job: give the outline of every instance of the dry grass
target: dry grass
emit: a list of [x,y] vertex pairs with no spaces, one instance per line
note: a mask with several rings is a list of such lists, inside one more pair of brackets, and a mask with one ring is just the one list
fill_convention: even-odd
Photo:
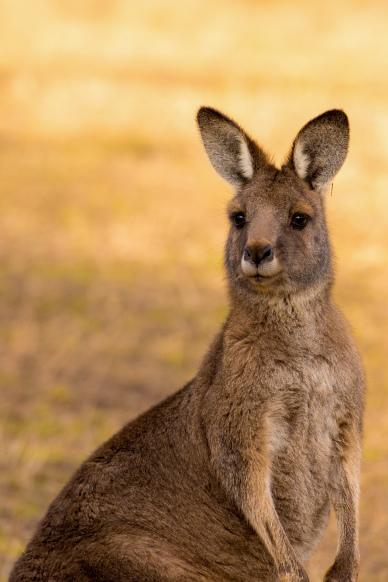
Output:
[[[388,579],[387,537],[388,439],[387,305],[388,183],[388,90],[385,4],[377,2],[273,3],[192,0],[142,3],[94,0],[80,2],[2,0],[0,24],[0,187],[0,334],[1,474],[0,577],[4,579],[47,505],[77,465],[93,448],[130,418],[176,388],[194,373],[202,354],[226,311],[221,252],[226,226],[224,210],[228,190],[213,173],[203,155],[193,121],[196,108],[203,103],[214,105],[237,117],[268,149],[285,154],[296,131],[310,117],[336,105],[348,110],[352,124],[352,151],[329,200],[330,219],[338,260],[337,298],[353,325],[365,360],[369,383],[363,472],[362,523],[362,580],[376,582]],[[309,569],[317,581],[336,550],[332,527]]]

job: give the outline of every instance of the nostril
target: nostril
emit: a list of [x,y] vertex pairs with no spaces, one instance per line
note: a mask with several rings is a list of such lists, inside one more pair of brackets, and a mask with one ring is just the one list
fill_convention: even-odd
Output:
[[259,262],[261,262],[266,260],[267,261],[271,260],[273,257],[273,250],[271,246],[269,246],[265,248],[264,247],[263,252]]
[[252,260],[252,254],[249,248],[247,246],[244,250],[244,258],[249,261]]

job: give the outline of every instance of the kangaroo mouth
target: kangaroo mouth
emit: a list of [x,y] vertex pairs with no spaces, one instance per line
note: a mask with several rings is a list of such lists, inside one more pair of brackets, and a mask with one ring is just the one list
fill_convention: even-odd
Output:
[[254,275],[244,277],[256,286],[269,286],[273,284],[274,283],[278,282],[281,276],[281,271],[278,272],[270,275],[266,275],[258,273]]
[[273,260],[257,265],[254,264],[250,261],[246,261],[243,255],[241,260],[240,269],[240,276],[245,280],[247,284],[255,288],[262,287],[269,287],[277,283],[278,279],[280,279],[283,268],[275,256]]

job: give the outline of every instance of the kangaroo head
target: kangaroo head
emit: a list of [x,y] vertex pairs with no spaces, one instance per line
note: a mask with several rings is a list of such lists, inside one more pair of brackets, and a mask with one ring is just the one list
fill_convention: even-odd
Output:
[[330,246],[325,217],[324,192],[344,162],[347,153],[349,137],[348,117],[341,110],[331,110],[315,118],[302,128],[294,141],[286,163],[279,169],[274,166],[261,148],[233,121],[214,109],[204,107],[199,110],[197,118],[203,142],[211,163],[220,175],[235,187],[235,195],[227,207],[231,225],[226,248],[226,265],[232,289],[239,292],[258,294],[290,295],[331,281],[332,275]]

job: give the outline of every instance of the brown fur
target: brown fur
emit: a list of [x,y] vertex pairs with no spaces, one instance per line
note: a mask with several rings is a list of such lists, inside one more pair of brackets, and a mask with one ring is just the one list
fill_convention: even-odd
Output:
[[[356,582],[358,569],[358,502],[364,380],[359,358],[341,314],[330,299],[333,277],[330,248],[325,219],[323,192],[342,164],[348,145],[348,122],[343,112],[331,111],[310,122],[297,136],[287,163],[279,170],[269,163],[263,151],[232,121],[212,109],[202,108],[198,117],[202,138],[212,163],[237,189],[228,211],[245,213],[247,223],[241,228],[231,227],[225,252],[231,303],[229,316],[206,356],[196,377],[177,393],[132,422],[99,448],[79,469],[52,504],[29,545],[15,566],[10,581],[150,581],[173,580],[189,581],[308,580],[303,566],[326,526],[331,504],[335,509],[339,525],[338,555],[325,578],[326,582]],[[279,272],[270,277],[244,275],[241,262],[246,248],[262,248],[263,244],[271,245]],[[311,217],[303,231],[290,227],[290,216],[299,211]],[[246,146],[244,166],[241,160],[241,139]]]

